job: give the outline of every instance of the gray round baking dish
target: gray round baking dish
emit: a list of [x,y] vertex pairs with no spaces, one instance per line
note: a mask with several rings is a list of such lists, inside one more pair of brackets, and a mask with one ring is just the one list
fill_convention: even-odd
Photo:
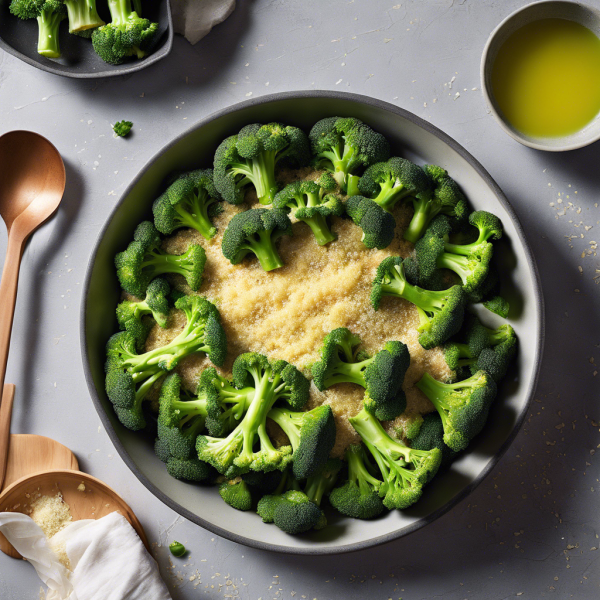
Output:
[[[144,17],[158,23],[157,34],[147,56],[143,60],[131,59],[120,65],[111,65],[106,63],[95,53],[91,40],[69,33],[66,19],[60,26],[60,39],[62,55],[60,59],[49,59],[37,53],[38,25],[36,19],[22,20],[9,13],[10,0],[0,0],[0,48],[27,63],[46,72],[77,79],[102,78],[130,74],[141,70],[162,59],[171,52],[174,33],[171,13],[170,0],[160,0],[156,2],[148,3],[144,6]],[[106,4],[98,3],[98,12],[106,22],[110,22],[110,16]]]
[[[409,112],[384,102],[358,95],[325,91],[302,91],[281,93],[243,102],[209,116],[175,139],[146,164],[124,193],[99,235],[86,274],[81,312],[81,347],[85,374],[91,395],[101,420],[122,458],[144,485],[159,499],[186,518],[220,536],[252,547],[293,554],[333,554],[358,550],[390,541],[415,531],[443,514],[468,495],[493,468],[515,437],[525,417],[536,385],[544,341],[544,306],[537,269],[522,228],[510,204],[488,173],[464,148],[438,129]],[[188,484],[171,478],[153,451],[153,438],[126,429],[119,423],[104,392],[104,352],[106,340],[117,330],[115,307],[119,299],[119,289],[113,263],[114,255],[128,245],[137,223],[151,216],[151,206],[166,178],[172,171],[211,165],[214,151],[221,140],[249,123],[280,121],[307,129],[319,119],[333,115],[358,117],[388,137],[394,152],[420,163],[436,163],[446,168],[462,187],[475,208],[490,210],[502,219],[506,234],[496,253],[502,276],[502,292],[511,302],[510,321],[520,338],[520,351],[516,363],[503,383],[485,429],[449,470],[438,475],[426,489],[421,501],[407,511],[395,511],[373,521],[347,519],[333,513],[328,515],[329,526],[320,532],[293,537],[265,523],[253,512],[240,512],[229,508],[212,488]]]

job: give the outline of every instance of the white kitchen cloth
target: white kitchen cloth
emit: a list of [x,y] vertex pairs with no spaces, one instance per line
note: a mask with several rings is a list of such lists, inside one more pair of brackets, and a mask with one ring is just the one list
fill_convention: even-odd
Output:
[[128,521],[120,514],[113,512],[100,519],[76,521],[70,524],[52,538],[51,543],[54,547],[64,544],[72,572],[67,571],[58,561],[57,557],[51,550],[42,530],[28,516],[17,513],[0,513],[0,530],[20,553],[32,563],[41,579],[49,588],[47,600],[127,600],[171,600],[171,596],[160,576],[155,562]]
[[222,22],[234,11],[236,3],[235,0],[171,0],[171,5],[174,28],[175,32],[184,35],[189,42],[194,44],[208,34],[214,26]]

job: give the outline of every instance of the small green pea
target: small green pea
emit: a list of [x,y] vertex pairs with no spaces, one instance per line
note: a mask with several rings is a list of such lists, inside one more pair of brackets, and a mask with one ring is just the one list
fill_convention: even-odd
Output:
[[176,541],[174,541],[169,545],[169,549],[172,555],[176,557],[181,557],[186,553],[186,549],[184,545]]

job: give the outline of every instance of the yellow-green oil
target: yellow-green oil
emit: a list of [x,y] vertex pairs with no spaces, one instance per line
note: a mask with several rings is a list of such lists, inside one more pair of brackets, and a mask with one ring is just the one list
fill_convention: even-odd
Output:
[[526,25],[516,31],[501,46],[494,63],[491,78],[493,95],[505,118],[518,130],[527,135],[537,137],[559,137],[578,132],[600,112],[600,40],[592,31],[580,24],[564,19],[543,19]]

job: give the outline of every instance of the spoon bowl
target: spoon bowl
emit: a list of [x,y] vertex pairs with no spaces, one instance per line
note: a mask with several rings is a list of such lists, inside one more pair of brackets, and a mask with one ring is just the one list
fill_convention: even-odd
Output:
[[60,203],[65,187],[66,180],[64,164],[60,155],[54,146],[39,134],[27,131],[12,131],[0,136],[0,213],[9,231],[18,218],[28,236],[56,211]]

